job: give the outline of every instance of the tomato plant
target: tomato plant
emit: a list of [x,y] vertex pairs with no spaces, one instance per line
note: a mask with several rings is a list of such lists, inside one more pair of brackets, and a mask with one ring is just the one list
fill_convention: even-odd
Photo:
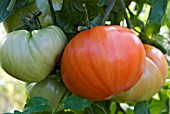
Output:
[[1,66],[8,74],[14,77],[23,81],[31,82],[38,81],[42,80],[47,77],[47,76],[53,69],[59,59],[61,53],[66,44],[67,40],[66,36],[65,35],[60,28],[59,28],[55,26],[49,26],[40,30],[35,30],[31,32],[29,32],[25,30],[20,30],[12,32],[6,36],[4,40],[1,44],[0,54]]
[[[37,82],[31,83],[27,85],[27,93],[29,98],[32,98],[36,96],[40,96],[47,99],[48,100],[51,107],[50,108],[48,111],[52,112],[52,110],[57,106],[55,105],[59,105],[59,104],[64,97],[68,96],[70,92],[69,91],[65,86],[61,80],[56,80],[58,79],[51,77],[53,76],[49,76],[49,77],[39,82]],[[60,105],[59,109],[58,107],[58,111],[60,111],[64,108],[63,105]]]
[[70,41],[66,47],[62,56],[61,63],[61,70],[62,78],[67,87],[74,93],[81,96],[94,100],[103,100],[108,98],[120,92],[125,91],[132,87],[140,78],[144,68],[145,64],[145,54],[144,50],[143,45],[138,37],[132,32],[128,29],[123,27],[117,26],[98,26],[89,30],[82,32],[78,34]]
[[[170,59],[169,35],[170,25],[169,20],[170,2],[167,0],[81,0],[1,0],[0,5],[0,19],[8,35],[2,41],[0,45],[0,60],[2,68],[9,74],[19,80],[31,83],[26,86],[28,97],[20,107],[24,106],[22,112],[15,110],[11,110],[15,113],[8,113],[11,114],[68,114],[164,114],[168,114],[170,111],[169,107],[170,103],[170,97],[169,93],[170,87],[170,79],[166,79],[170,69],[167,71],[168,66]],[[0,84],[4,93],[1,95],[5,96],[5,89],[11,90],[14,86],[5,83],[1,77]],[[10,106],[1,112],[1,109],[11,103],[1,103],[3,107],[0,107],[0,113],[7,112],[11,112]],[[17,99],[15,95],[15,88],[10,95]],[[57,79],[52,76],[50,75],[57,75]],[[5,97],[1,102],[9,98]],[[168,65],[166,60],[168,60]],[[9,87],[4,87],[9,85]]]
[[146,54],[146,64],[145,69],[140,80],[129,90],[121,93],[115,96],[116,97],[112,99],[115,101],[124,102],[138,102],[145,101],[149,99],[160,90],[164,83],[167,77],[168,69],[168,65],[164,55],[163,54],[160,50],[152,46],[144,44],[144,46]]

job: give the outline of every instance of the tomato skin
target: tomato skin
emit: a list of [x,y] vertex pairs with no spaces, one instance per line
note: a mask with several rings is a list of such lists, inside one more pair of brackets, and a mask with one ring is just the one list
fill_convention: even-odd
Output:
[[[55,108],[56,104],[60,103],[63,98],[68,96],[70,92],[69,91],[65,86],[63,82],[56,79],[56,78],[49,77],[39,82],[36,82],[28,84],[26,88],[27,93],[29,98],[32,98],[36,96],[39,96],[47,99],[51,107],[48,111],[51,111],[51,113],[54,108]],[[61,111],[64,108],[62,104],[57,111]]]
[[[23,24],[24,24],[24,23],[21,17],[21,14],[28,15],[31,17],[32,16],[30,12],[35,12],[33,11],[37,10],[37,8],[36,3],[34,3],[30,5],[23,8],[16,9],[16,11],[10,16],[5,20],[3,21],[3,25],[5,29],[6,32],[9,33],[13,31],[13,29],[14,29],[19,26]],[[51,14],[46,15],[45,17],[41,15],[40,17],[39,15],[39,19],[42,26],[43,27],[49,26],[53,24],[52,18]]]
[[27,30],[20,30],[12,32],[7,35],[2,42],[0,46],[0,55],[1,67],[10,75],[22,81],[29,82],[35,82],[40,81],[47,77],[53,69],[54,65],[55,66],[59,59],[60,55],[64,48],[67,42],[67,40],[66,36],[62,30],[58,27],[54,26],[49,26],[47,27],[39,30],[35,30],[31,32],[25,31]]
[[70,41],[66,47],[62,56],[61,63],[61,70],[62,78],[66,86],[75,94],[84,97],[88,98],[95,101],[105,100],[113,95],[126,90],[130,89],[140,78],[142,74],[145,64],[145,53],[143,45],[138,37],[132,32],[128,29],[123,27],[117,26],[98,26],[89,30],[82,32],[78,34]]
[[150,45],[144,44],[144,46],[146,53],[146,64],[144,72],[140,80],[129,90],[125,92],[123,92],[114,97],[113,98],[114,101],[121,102],[139,102],[144,101],[149,99],[160,90],[164,83],[167,77],[168,71],[168,65],[166,60],[162,52],[158,49]]

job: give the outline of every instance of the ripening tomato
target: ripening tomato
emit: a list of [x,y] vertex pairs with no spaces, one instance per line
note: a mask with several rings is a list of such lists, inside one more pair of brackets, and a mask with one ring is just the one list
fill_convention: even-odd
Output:
[[143,45],[139,38],[132,32],[128,29],[124,27],[116,26],[98,26],[91,29],[79,33],[70,41],[66,47],[62,56],[61,63],[61,70],[62,78],[66,86],[75,94],[84,97],[88,98],[95,101],[104,100],[120,92],[125,91],[131,88],[140,78],[143,72],[145,64],[145,53]]
[[4,39],[1,43],[0,48],[0,57],[1,67],[10,75],[20,80],[27,82],[34,82],[42,80],[48,76],[58,61],[60,57],[60,55],[64,48],[67,42],[67,40],[66,36],[62,30],[59,27],[55,26],[49,26],[47,27],[39,30],[35,30],[31,32],[24,30],[20,30],[9,33]]
[[146,45],[145,43],[144,47],[146,52],[146,64],[145,69],[141,78],[130,90],[123,92],[114,97],[113,98],[114,101],[121,102],[139,102],[147,100],[150,98],[160,90],[164,83],[167,77],[168,69],[168,65],[166,60],[162,52],[158,49],[150,45]]

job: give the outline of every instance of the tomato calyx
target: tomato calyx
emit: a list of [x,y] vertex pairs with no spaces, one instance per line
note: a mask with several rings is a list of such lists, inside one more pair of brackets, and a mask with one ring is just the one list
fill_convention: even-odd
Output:
[[39,16],[42,14],[40,11],[36,11],[34,12],[30,12],[32,13],[32,17],[31,18],[23,14],[21,14],[21,19],[23,20],[24,24],[19,26],[13,29],[16,30],[20,30],[24,28],[25,29],[31,32],[31,31],[36,30],[38,30],[42,28],[41,24],[38,17]]

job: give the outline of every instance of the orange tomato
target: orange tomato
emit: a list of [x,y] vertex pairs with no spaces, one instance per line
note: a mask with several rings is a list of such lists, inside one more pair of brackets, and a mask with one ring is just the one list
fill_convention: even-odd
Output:
[[65,84],[74,94],[91,99],[91,100],[98,101],[107,99],[116,94],[120,92],[125,91],[131,88],[140,78],[143,72],[145,64],[145,53],[143,45],[139,38],[132,32],[128,29],[123,27],[117,26],[98,26],[91,29],[82,32],[78,34],[69,42],[64,51],[61,61],[61,70],[62,78]]

